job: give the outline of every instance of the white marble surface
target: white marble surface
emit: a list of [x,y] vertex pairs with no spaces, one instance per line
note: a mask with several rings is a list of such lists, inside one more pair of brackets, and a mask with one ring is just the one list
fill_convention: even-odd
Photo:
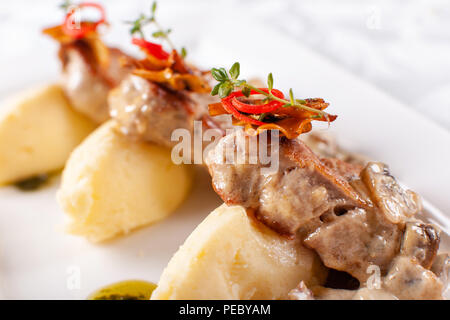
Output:
[[[450,130],[450,0],[386,0],[376,1],[354,0],[281,0],[277,1],[255,0],[242,1],[234,0],[159,0],[159,17],[165,25],[173,27],[173,36],[178,43],[185,45],[193,51],[204,36],[208,34],[210,24],[219,25],[223,19],[235,21],[233,30],[219,30],[217,36],[229,41],[238,36],[247,36],[251,42],[252,36],[246,33],[246,26],[256,21],[261,22],[290,36],[293,42],[299,42],[377,86],[410,107],[431,118]],[[57,7],[60,1],[50,0],[17,0],[0,2],[0,36],[2,40],[0,47],[0,68],[16,66],[14,74],[0,74],[0,92],[16,89],[20,83],[37,81],[44,75],[56,75],[58,66],[48,64],[33,58],[34,53],[54,52],[56,45],[39,34],[40,27],[61,21],[61,13]],[[106,4],[112,27],[106,36],[109,40],[129,50],[127,27],[120,22],[137,16],[143,10],[148,10],[151,0],[109,0],[100,2]]]

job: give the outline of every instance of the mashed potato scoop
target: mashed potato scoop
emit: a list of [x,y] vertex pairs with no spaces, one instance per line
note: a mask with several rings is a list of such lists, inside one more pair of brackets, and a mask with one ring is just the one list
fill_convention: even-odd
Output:
[[62,90],[58,85],[46,85],[12,97],[1,103],[0,110],[0,184],[2,185],[26,179],[34,176],[59,170],[63,167],[72,150],[91,132],[95,129],[96,125],[88,119],[74,110],[69,103]]
[[322,281],[326,276],[326,272],[315,254],[301,245],[295,240],[289,240],[270,230],[260,223],[249,218],[243,208],[239,206],[228,206],[224,204],[212,212],[191,234],[171,259],[160,278],[157,289],[153,292],[152,299],[286,299],[290,290],[297,286],[302,280],[309,285],[314,285]]
[[83,236],[94,242],[102,241],[127,232],[133,229],[155,222],[164,218],[174,211],[183,201],[189,192],[192,178],[189,167],[172,163],[170,149],[145,142],[135,142],[116,131],[116,124],[114,120],[109,120],[90,135],[72,154],[63,173],[61,186],[57,196],[59,203],[70,218],[67,230],[71,233]]

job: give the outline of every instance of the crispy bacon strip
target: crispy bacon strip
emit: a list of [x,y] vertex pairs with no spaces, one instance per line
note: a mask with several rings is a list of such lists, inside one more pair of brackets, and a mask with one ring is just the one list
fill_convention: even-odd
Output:
[[143,69],[137,69],[133,71],[133,74],[149,80],[155,82],[168,85],[171,89],[176,90],[189,90],[195,92],[202,93],[206,93],[210,91],[210,87],[203,79],[198,76],[191,74],[184,74],[176,73],[170,68],[166,68],[160,71],[154,71]]
[[201,72],[192,68],[187,66],[176,50],[173,49],[168,59],[164,60],[158,59],[149,54],[145,58],[140,60],[128,58],[122,61],[122,65],[132,67],[135,69],[131,73],[148,80],[165,85],[173,90],[187,90],[199,93],[208,93],[211,89]]

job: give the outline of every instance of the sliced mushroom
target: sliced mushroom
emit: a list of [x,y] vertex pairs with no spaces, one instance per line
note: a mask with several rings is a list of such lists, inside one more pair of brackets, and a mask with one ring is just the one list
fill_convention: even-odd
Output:
[[422,207],[420,199],[417,194],[409,190],[404,190],[397,182],[393,176],[389,173],[388,168],[385,164],[373,162],[371,162],[361,171],[361,178],[369,190],[371,198],[384,215],[387,220],[394,224],[402,223],[408,218],[413,216],[420,211]]
[[424,268],[429,269],[432,265],[438,250],[440,241],[439,231],[434,226],[417,221],[411,221],[406,223],[406,228],[403,237],[401,252],[404,255],[415,258]]

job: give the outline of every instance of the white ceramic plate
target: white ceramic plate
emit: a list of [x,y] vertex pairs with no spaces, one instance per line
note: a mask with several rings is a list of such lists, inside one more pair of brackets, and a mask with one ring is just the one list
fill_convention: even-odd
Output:
[[[440,224],[444,230],[449,231],[450,201],[448,195],[450,188],[450,171],[448,167],[450,156],[450,133],[378,90],[282,35],[263,26],[248,25],[245,30],[251,37],[237,35],[225,42],[220,40],[224,30],[233,30],[233,19],[224,21],[230,26],[221,24],[220,28],[211,27],[197,36],[197,45],[189,54],[204,66],[230,66],[235,61],[240,61],[243,76],[264,76],[270,71],[274,74],[276,87],[286,90],[291,86],[296,89],[298,97],[323,97],[331,103],[330,112],[339,114],[339,118],[330,129],[347,149],[367,154],[370,158],[380,160],[389,164],[394,175],[426,199],[427,215]],[[10,187],[0,189],[0,293],[2,298],[48,299],[83,299],[100,287],[120,280],[141,279],[156,282],[173,253],[200,221],[212,210],[220,204],[219,198],[213,193],[207,173],[200,171],[196,179],[195,187],[189,199],[169,219],[101,245],[92,245],[83,239],[64,234],[62,229],[63,215],[55,200],[58,181],[40,191],[25,193]],[[55,61],[47,57],[42,60],[49,65],[40,66],[39,70],[55,70]],[[15,82],[15,87],[26,86],[29,80]],[[448,237],[444,237],[443,246],[448,251]]]

